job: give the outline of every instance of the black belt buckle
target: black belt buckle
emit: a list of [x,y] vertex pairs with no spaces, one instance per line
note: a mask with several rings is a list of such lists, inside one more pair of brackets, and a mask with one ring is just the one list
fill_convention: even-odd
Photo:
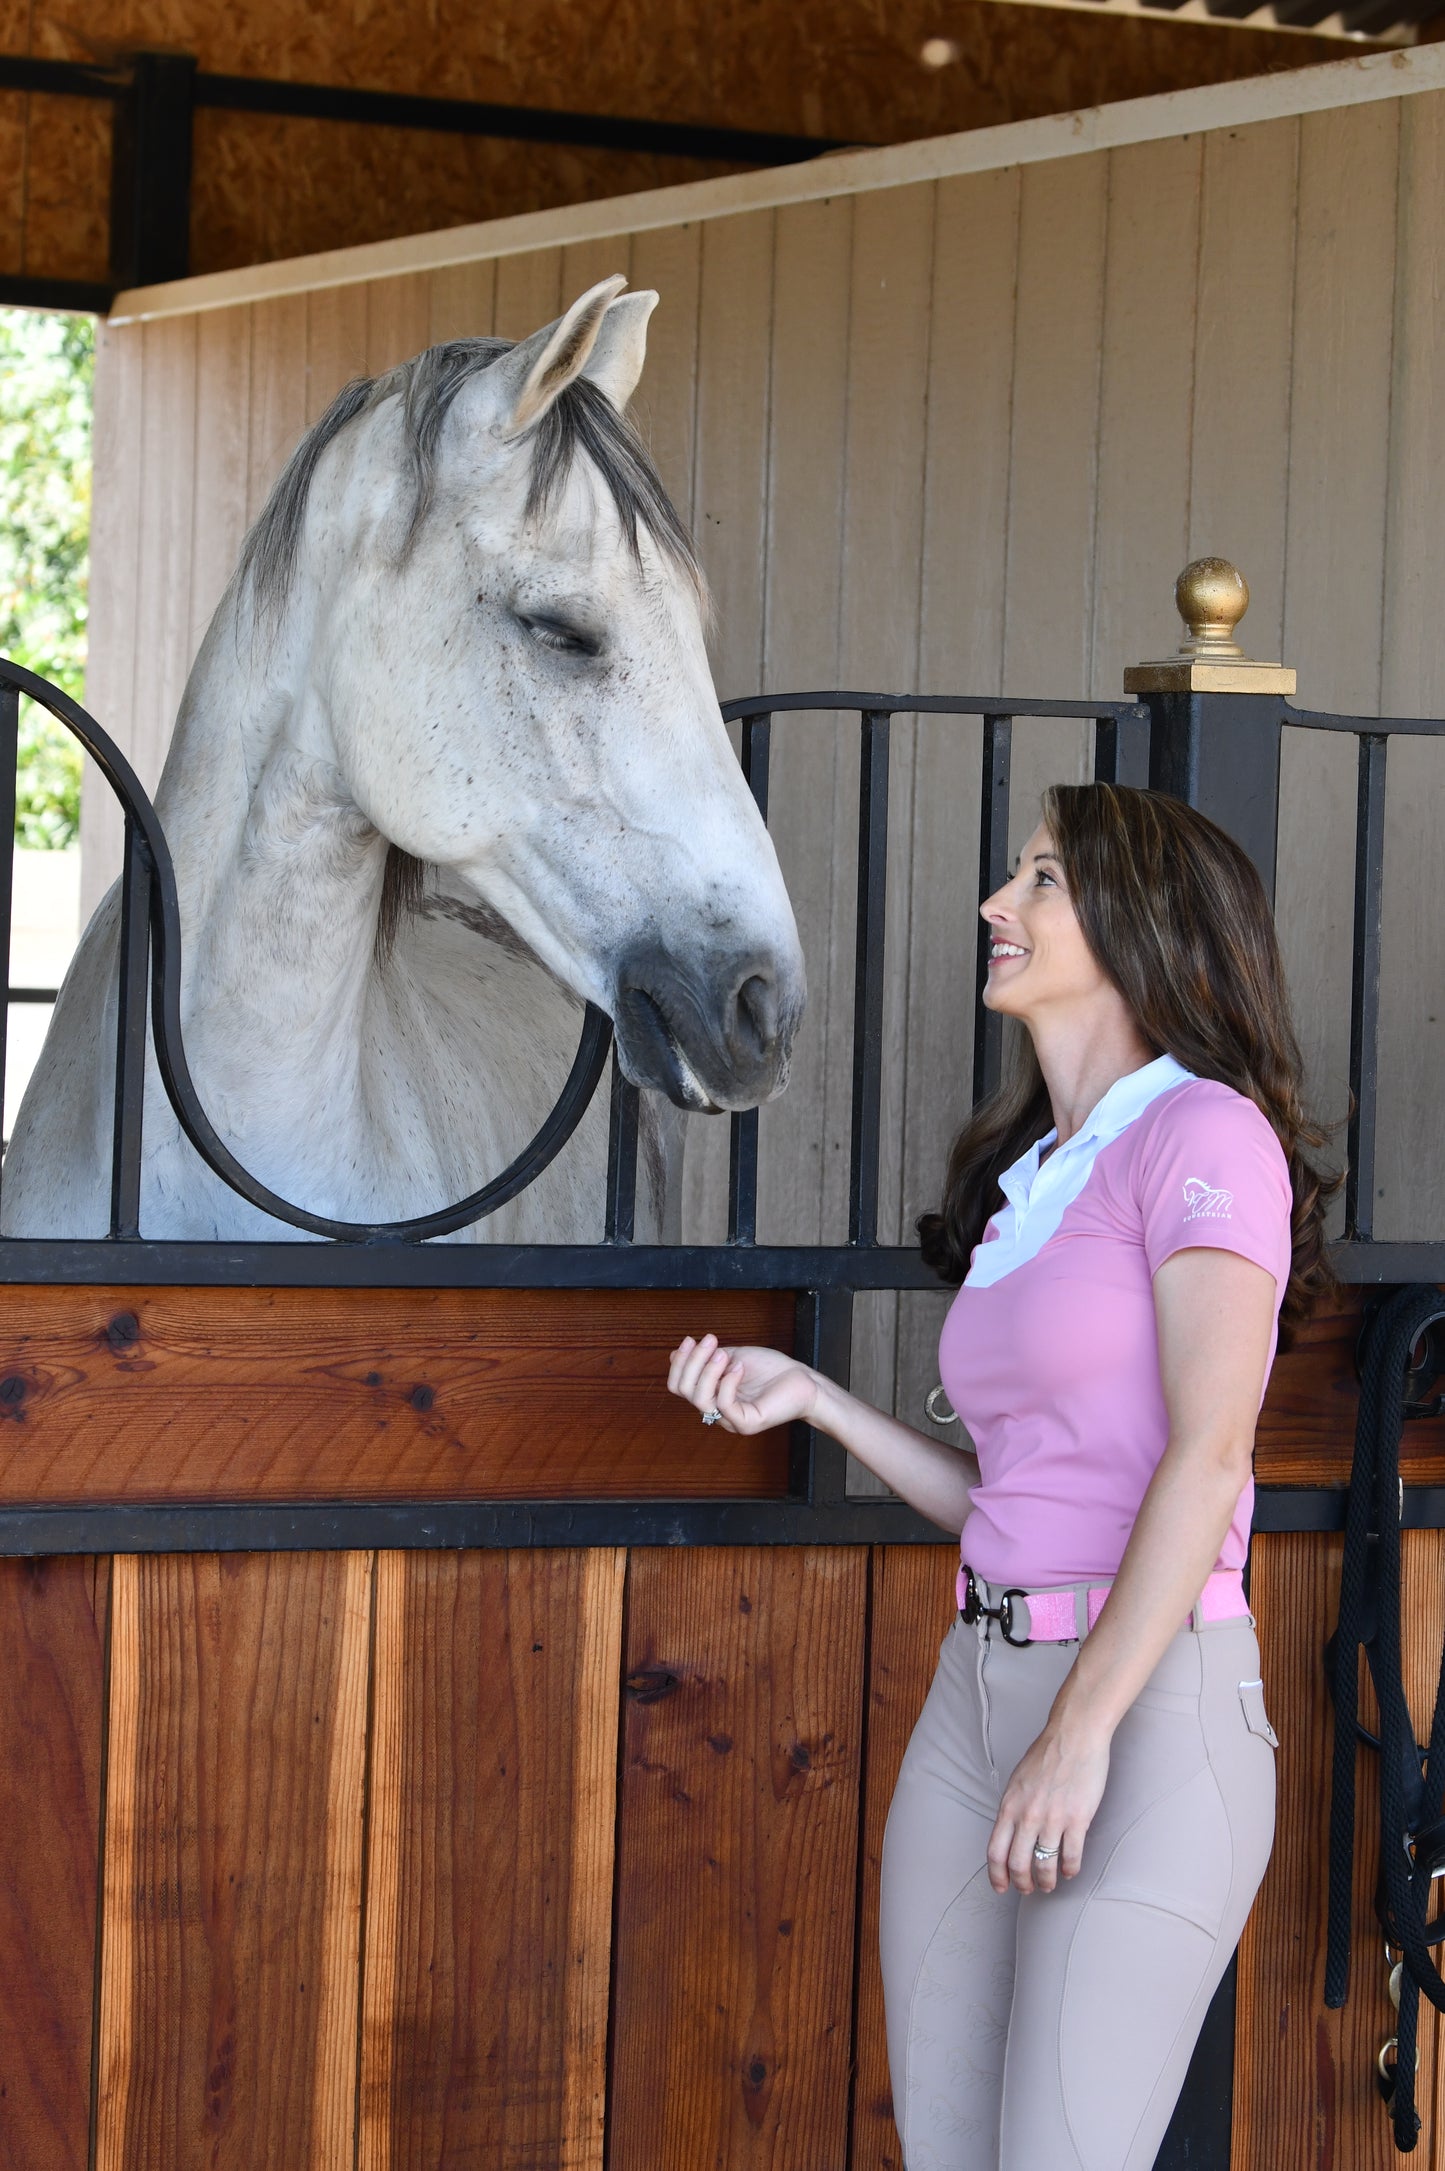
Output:
[[985,1607],[981,1602],[974,1573],[968,1565],[964,1564],[964,1601],[959,1611],[965,1625],[974,1625],[980,1618],[998,1621],[1003,1641],[1015,1648],[1029,1647],[1033,1639],[1029,1637],[1016,1637],[1012,1632],[1015,1600],[1026,1600],[1027,1592],[1014,1588],[1002,1592],[998,1608]]

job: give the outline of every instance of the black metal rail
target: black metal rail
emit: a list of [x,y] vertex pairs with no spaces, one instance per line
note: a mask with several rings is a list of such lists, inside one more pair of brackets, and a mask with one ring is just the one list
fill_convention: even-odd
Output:
[[0,303],[105,313],[118,289],[186,277],[189,267],[189,217],[194,113],[206,109],[653,155],[739,166],[779,166],[847,147],[842,140],[711,125],[205,72],[187,53],[136,52],[114,66],[0,54],[0,90],[108,101],[116,110],[112,155],[111,284],[11,275],[0,279]]

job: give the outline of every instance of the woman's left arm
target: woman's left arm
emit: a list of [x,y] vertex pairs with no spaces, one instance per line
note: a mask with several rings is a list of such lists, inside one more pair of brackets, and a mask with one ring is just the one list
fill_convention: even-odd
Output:
[[[1085,1835],[1103,1794],[1113,1733],[1190,1613],[1214,1565],[1251,1467],[1253,1442],[1274,1314],[1275,1282],[1268,1270],[1229,1250],[1193,1246],[1170,1255],[1153,1275],[1161,1382],[1169,1419],[1167,1448],[1146,1492],[1106,1605],[1055,1699],[1047,1724],[1008,1781],[988,1850],[989,1878],[995,1890],[1047,1891],[1080,1868]],[[1032,1857],[1035,1843],[1060,1847],[1056,1860],[1041,1865]]]

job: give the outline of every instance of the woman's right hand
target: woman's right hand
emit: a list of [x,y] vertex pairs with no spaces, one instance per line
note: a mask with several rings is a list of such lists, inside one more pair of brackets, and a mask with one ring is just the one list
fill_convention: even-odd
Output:
[[667,1383],[670,1391],[704,1412],[716,1408],[728,1430],[744,1436],[814,1415],[820,1383],[818,1375],[802,1363],[773,1349],[757,1346],[725,1347],[710,1333],[696,1340],[688,1335],[671,1353]]

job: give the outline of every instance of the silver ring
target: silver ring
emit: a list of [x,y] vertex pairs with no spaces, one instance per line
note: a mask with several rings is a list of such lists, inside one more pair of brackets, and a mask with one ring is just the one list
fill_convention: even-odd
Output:
[[1059,1843],[1052,1847],[1046,1848],[1035,1844],[1032,1851],[1035,1860],[1045,1862],[1053,1860],[1059,1854]]
[[711,1425],[721,1421],[721,1412],[715,1408],[710,1408],[702,1413],[702,1422],[706,1425]]

